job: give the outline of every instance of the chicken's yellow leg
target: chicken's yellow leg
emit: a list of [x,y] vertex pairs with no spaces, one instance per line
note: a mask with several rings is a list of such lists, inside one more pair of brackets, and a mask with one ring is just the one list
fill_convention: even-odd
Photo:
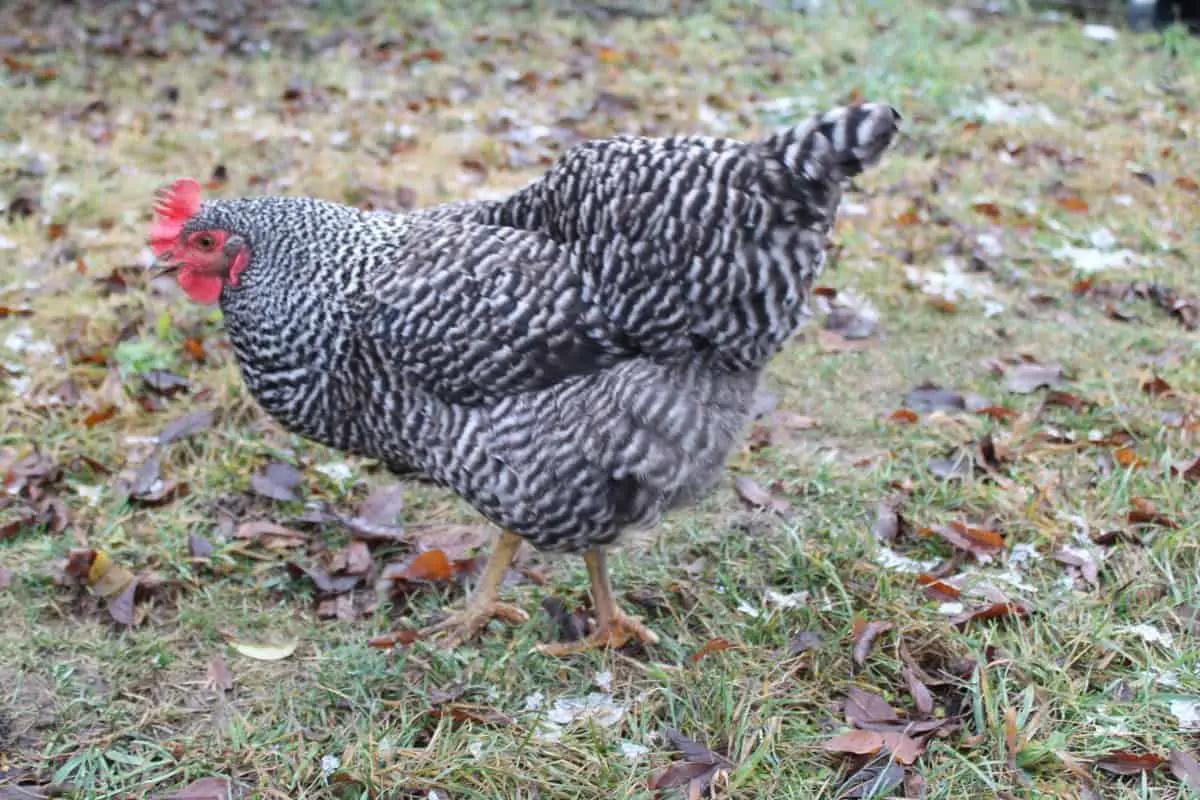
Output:
[[491,618],[499,618],[514,624],[529,620],[528,614],[520,608],[499,601],[499,591],[505,575],[523,541],[518,535],[504,531],[493,548],[480,579],[468,599],[466,607],[463,611],[452,613],[440,623],[423,629],[420,634],[423,638],[432,634],[447,633],[441,644],[446,647],[453,647],[475,636]]
[[540,645],[537,649],[543,654],[555,657],[560,657],[607,647],[619,648],[635,637],[645,643],[658,643],[658,636],[637,619],[624,613],[617,605],[608,574],[606,551],[598,549],[585,554],[584,559],[589,575],[597,627],[591,635],[580,641]]

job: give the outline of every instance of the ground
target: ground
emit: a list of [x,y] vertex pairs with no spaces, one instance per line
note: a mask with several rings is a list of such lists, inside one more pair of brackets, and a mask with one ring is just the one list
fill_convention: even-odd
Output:
[[[0,475],[0,796],[136,797],[206,789],[256,797],[586,798],[1001,797],[1176,798],[1198,788],[1200,519],[1200,288],[1200,43],[1179,34],[1110,37],[1075,20],[876,3],[855,18],[721,4],[627,14],[584,3],[576,13],[448,10],[422,3],[402,12],[344,1],[220,17],[189,9],[148,16],[123,4],[25,8],[0,68],[0,312]],[[457,498],[283,433],[246,396],[216,313],[188,304],[169,280],[147,281],[144,238],[156,188],[184,174],[207,182],[211,194],[300,193],[385,209],[491,195],[522,185],[575,140],[619,132],[701,132],[747,137],[856,98],[889,101],[904,113],[903,136],[882,164],[847,192],[835,268],[823,275],[815,320],[771,366],[760,418],[717,494],[626,545],[612,560],[619,600],[659,632],[661,644],[553,661],[531,652],[537,643],[579,635],[587,604],[582,561],[525,554],[504,592],[532,616],[447,653],[408,634],[465,594],[489,530]]]

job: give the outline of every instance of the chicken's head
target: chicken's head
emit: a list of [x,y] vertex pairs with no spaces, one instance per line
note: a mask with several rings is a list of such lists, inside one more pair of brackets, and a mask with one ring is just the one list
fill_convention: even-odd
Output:
[[162,265],[160,274],[176,274],[180,287],[194,300],[203,304],[217,303],[225,286],[237,287],[250,260],[250,249],[244,237],[204,219],[202,212],[202,190],[199,183],[189,178],[180,178],[159,193],[155,209],[155,217],[147,241]]

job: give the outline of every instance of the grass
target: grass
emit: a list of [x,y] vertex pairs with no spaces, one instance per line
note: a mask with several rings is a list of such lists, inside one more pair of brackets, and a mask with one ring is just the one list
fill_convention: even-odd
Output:
[[[1048,24],[1027,16],[958,19],[928,5],[875,4],[861,17],[770,12],[733,3],[676,18],[633,19],[451,11],[426,3],[400,13],[342,1],[300,13],[310,40],[346,27],[347,43],[308,60],[285,47],[248,57],[195,49],[194,31],[171,28],[165,60],[64,51],[20,56],[0,72],[0,193],[39,207],[0,226],[4,295],[1,460],[5,473],[34,449],[67,468],[45,491],[63,500],[70,524],[19,524],[37,499],[11,493],[0,511],[0,563],[11,585],[0,591],[0,779],[50,781],[91,799],[136,796],[222,775],[254,797],[652,798],[651,779],[680,758],[665,729],[722,750],[732,764],[706,789],[717,798],[833,798],[862,761],[823,746],[846,727],[841,705],[855,686],[912,713],[905,658],[929,674],[936,714],[962,718],[907,768],[909,796],[1179,798],[1189,790],[1165,767],[1117,778],[1092,766],[1114,753],[1195,752],[1197,731],[1184,729],[1170,702],[1200,700],[1197,634],[1174,610],[1197,601],[1200,494],[1168,466],[1197,458],[1200,337],[1144,299],[1115,304],[1138,318],[1124,323],[1072,289],[1078,282],[1144,279],[1195,292],[1200,283],[1196,155],[1200,44],[1176,35],[1092,42],[1075,23]],[[424,584],[368,617],[319,619],[311,582],[286,569],[286,559],[311,564],[321,553],[267,550],[230,539],[228,519],[291,520],[302,507],[251,495],[249,475],[273,459],[297,465],[305,494],[349,511],[387,475],[279,431],[247,398],[217,318],[137,275],[153,189],[178,175],[229,174],[215,194],[282,191],[385,204],[404,186],[423,204],[512,189],[536,175],[567,133],[533,141],[530,125],[567,129],[573,137],[699,130],[747,137],[858,95],[893,102],[906,115],[904,138],[878,170],[863,178],[838,229],[840,264],[821,281],[876,308],[880,324],[861,351],[830,350],[813,325],[775,361],[766,384],[781,408],[818,422],[731,458],[730,473],[751,478],[790,505],[786,518],[746,507],[728,483],[710,499],[629,545],[612,560],[623,604],[647,617],[664,641],[647,652],[603,653],[552,663],[529,652],[558,634],[541,601],[584,602],[586,579],[579,559],[531,559],[543,582],[521,578],[505,590],[534,616],[447,654],[420,644],[381,651],[369,638],[423,623],[464,592],[462,584]],[[150,584],[137,626],[117,626],[87,588],[61,585],[61,562],[73,548],[97,548]],[[1027,604],[1029,615],[951,625],[944,600],[927,598],[913,573],[880,565],[886,548]],[[163,449],[163,477],[187,487],[161,506],[130,503],[114,487],[134,474],[166,423],[203,407],[220,410],[213,428]],[[1046,392],[1010,393],[991,362],[1021,353],[1066,367],[1064,390],[1095,402],[1089,410],[1043,405]],[[913,425],[889,419],[921,381],[983,395],[1015,417],[922,411]],[[929,462],[990,433],[1002,457],[1002,480],[938,478]],[[938,306],[905,269],[944,274],[947,258],[966,265],[976,251],[986,268],[966,275],[991,291]],[[405,486],[405,525],[479,524],[461,500],[417,484]],[[623,711],[615,724],[576,722],[547,741],[542,716],[556,701],[595,693]],[[1004,532],[1003,551],[983,564],[919,529],[955,521]],[[1089,275],[1054,253],[1066,244],[1104,252],[1102,229],[1145,262]],[[291,657],[261,662],[231,650],[227,638],[300,642]],[[908,530],[887,546],[871,535],[878,505],[897,501]],[[1100,567],[1094,588],[1051,557],[1066,544],[1088,552]],[[144,389],[142,374],[157,367],[187,378],[187,389],[166,399]],[[856,625],[890,622],[859,667],[853,659]],[[1177,527],[1132,525],[1133,501],[1147,502]],[[788,657],[788,641],[799,632],[819,632],[823,646]],[[341,526],[323,526],[314,536],[331,553],[347,544]],[[404,544],[375,548],[376,566],[412,556]],[[188,537],[210,540],[214,553],[194,567]],[[1086,445],[1090,431],[1129,433],[1118,445]],[[1106,530],[1135,534],[1143,544],[1091,542]],[[1152,397],[1139,387],[1156,373],[1175,393]],[[214,658],[228,666],[232,690],[210,675]],[[350,479],[332,478],[316,466],[345,463]],[[437,699],[455,686],[457,713]],[[730,646],[693,659],[714,638]]]

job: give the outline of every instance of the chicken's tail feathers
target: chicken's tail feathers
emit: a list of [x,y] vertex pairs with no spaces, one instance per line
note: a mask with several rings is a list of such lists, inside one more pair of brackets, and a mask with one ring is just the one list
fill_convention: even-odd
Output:
[[903,118],[897,109],[885,103],[863,103],[835,108],[812,118],[800,125],[780,131],[759,143],[763,150],[783,164],[784,173],[792,178],[817,182],[836,181],[855,176],[877,163],[893,141]]

